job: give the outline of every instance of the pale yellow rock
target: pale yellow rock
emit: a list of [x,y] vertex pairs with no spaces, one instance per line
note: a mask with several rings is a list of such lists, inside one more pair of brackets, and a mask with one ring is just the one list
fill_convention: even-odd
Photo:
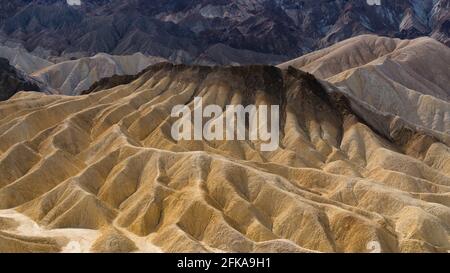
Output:
[[[26,236],[3,228],[2,238],[8,247],[5,251],[66,251],[70,249],[113,252],[143,251],[184,252],[339,252],[444,252],[450,250],[450,204],[449,149],[446,144],[421,132],[399,130],[396,139],[365,123],[363,118],[371,118],[370,113],[362,118],[334,94],[329,94],[312,77],[292,69],[282,71],[273,67],[254,66],[250,67],[217,68],[163,64],[152,67],[134,82],[87,95],[74,97],[28,93],[20,93],[0,104],[0,208],[14,210],[16,219],[20,215],[50,233],[39,233],[39,240],[14,236]],[[282,110],[280,147],[275,152],[260,152],[258,141],[174,141],[169,132],[175,119],[169,117],[172,106],[180,104],[192,106],[193,97],[203,95],[205,104],[245,104],[280,103]],[[55,232],[69,241],[55,243]],[[399,45],[387,44],[387,49],[409,43],[398,41]]]

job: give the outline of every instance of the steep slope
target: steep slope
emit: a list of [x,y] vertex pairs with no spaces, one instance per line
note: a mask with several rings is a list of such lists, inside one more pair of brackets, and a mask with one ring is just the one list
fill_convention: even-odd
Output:
[[275,65],[280,63],[286,60],[286,57],[279,55],[259,53],[254,51],[248,50],[241,50],[233,48],[223,44],[215,44],[207,49],[194,60],[194,63],[200,65],[241,65],[262,64],[266,64]]
[[347,40],[325,49],[304,56],[278,66],[284,68],[291,66],[312,73],[318,77],[332,83],[343,91],[382,113],[388,113],[399,117],[410,124],[434,132],[440,139],[447,139],[450,132],[450,49],[444,45],[429,38],[421,38],[413,40],[405,40],[393,39],[369,35],[364,35]]
[[[450,250],[450,147],[423,132],[406,131],[396,139],[376,132],[384,130],[364,122],[377,112],[367,112],[362,117],[352,108],[353,98],[337,90],[330,93],[311,75],[292,68],[284,70],[268,66],[228,67],[210,67],[175,65],[165,63],[152,66],[132,82],[106,90],[76,97],[22,93],[7,102],[0,103],[0,171],[0,217],[8,218],[3,237],[24,236],[24,223],[34,222],[50,231],[57,230],[58,235],[86,250],[97,251],[230,252],[367,252],[378,246],[382,252],[445,252]],[[281,110],[281,130],[280,147],[272,152],[260,152],[260,141],[174,141],[169,132],[176,119],[170,117],[171,108],[180,104],[192,106],[194,96],[202,96],[204,105],[255,105],[278,104]],[[56,235],[39,232],[38,237],[53,249],[68,249]],[[7,252],[15,248],[7,240],[3,247]],[[110,237],[120,244],[112,246],[105,243]],[[80,231],[88,232],[80,239]]]
[[433,31],[431,37],[435,38],[450,47],[450,0],[439,0],[435,2],[435,3],[431,13],[432,16],[430,21],[433,26]]
[[126,0],[109,0],[81,1],[81,5],[68,5],[66,0],[45,0],[35,1],[15,0],[0,8],[0,34],[10,39],[22,41],[26,48],[30,51],[40,48],[51,50],[53,55],[69,58],[73,56],[92,56],[100,52],[118,55],[128,55],[139,52],[152,56],[159,56],[174,62],[205,64],[213,62],[217,64],[233,64],[242,59],[242,64],[261,63],[270,64],[287,60],[357,35],[369,33],[400,38],[415,38],[421,36],[431,36],[449,45],[450,0],[406,0],[384,1],[378,6],[370,6],[367,0],[311,0],[303,1],[281,0],[243,0],[235,1],[213,0],[174,0],[170,1]]
[[31,76],[45,83],[55,90],[62,94],[71,95],[77,95],[90,88],[92,84],[104,78],[116,75],[133,75],[137,74],[150,65],[164,61],[164,59],[157,57],[145,56],[141,53],[137,53],[133,55],[125,56],[113,56],[102,53],[89,58],[83,58],[75,60],[58,63],[35,72]]
[[20,91],[40,91],[38,83],[24,75],[23,73],[17,70],[9,64],[8,60],[0,57],[0,100],[7,100],[15,94]]
[[0,58],[8,59],[10,64],[16,68],[26,73],[26,74],[30,74],[34,72],[49,66],[53,65],[53,63],[49,61],[31,54],[21,47],[15,47],[1,46],[0,44]]

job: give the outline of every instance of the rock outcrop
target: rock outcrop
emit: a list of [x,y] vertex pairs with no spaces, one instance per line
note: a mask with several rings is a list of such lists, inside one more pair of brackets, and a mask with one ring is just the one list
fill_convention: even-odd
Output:
[[[371,108],[357,108],[354,97],[337,89],[328,89],[312,75],[293,68],[281,69],[269,66],[215,67],[176,65],[165,63],[152,66],[131,82],[86,95],[73,97],[32,93],[21,93],[0,105],[0,215],[19,222],[32,221],[49,230],[60,230],[59,235],[92,251],[239,252],[369,252],[375,244],[383,252],[446,252],[450,250],[450,149],[448,145],[424,132],[417,132],[412,129],[385,133],[383,124],[366,123],[379,113]],[[171,109],[180,104],[192,107],[194,96],[202,96],[204,105],[255,105],[278,104],[281,110],[280,137],[279,148],[271,152],[260,152],[260,141],[174,141],[170,132],[175,119],[170,117]],[[69,249],[53,236],[42,232],[46,250]],[[23,236],[19,228],[9,228],[1,232],[0,237]],[[80,240],[80,230],[96,232],[84,234],[85,241]],[[1,246],[15,250],[15,246],[7,242]],[[41,245],[31,246],[27,249],[43,250]]]

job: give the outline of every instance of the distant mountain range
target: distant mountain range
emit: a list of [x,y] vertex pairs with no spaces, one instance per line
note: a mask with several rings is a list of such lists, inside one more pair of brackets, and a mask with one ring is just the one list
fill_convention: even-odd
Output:
[[66,61],[52,65],[32,73],[30,76],[40,81],[45,83],[53,90],[57,90],[58,93],[68,95],[78,95],[90,88],[92,84],[104,78],[116,75],[133,75],[137,74],[149,66],[156,63],[166,61],[162,58],[146,56],[140,53],[136,53],[132,55],[116,56],[100,53],[95,56]]
[[34,72],[54,64],[51,62],[39,57],[29,53],[22,47],[14,47],[0,46],[0,58],[4,58],[8,60],[11,65],[20,70],[28,74],[30,74]]
[[12,0],[2,4],[0,8],[0,40],[4,43],[22,43],[26,49],[48,59],[52,56],[62,57],[66,60],[75,57],[92,56],[100,52],[116,55],[130,55],[139,51],[145,55],[158,56],[176,62],[204,64],[244,64],[255,63],[276,64],[357,35],[369,33],[398,38],[415,38],[421,36],[430,36],[450,46],[450,0],[400,0],[388,1],[382,0],[380,6],[369,6],[366,0],[338,0],[334,1],[316,0],[295,1],[291,0],[182,0],[176,1],[154,0],[80,0],[81,5],[69,5],[67,0]]
[[[116,75],[136,75],[150,65],[168,60],[158,57],[147,56],[140,53],[136,53],[132,55],[115,56],[104,53],[99,53],[94,56],[54,63],[34,55],[28,52],[22,47],[16,47],[0,46],[0,58],[4,58],[8,65],[15,69],[19,74],[34,82],[39,85],[41,91],[52,93],[68,95],[78,95],[90,88],[92,84],[102,79]],[[13,93],[7,92],[10,96],[3,96],[1,100],[8,99]]]

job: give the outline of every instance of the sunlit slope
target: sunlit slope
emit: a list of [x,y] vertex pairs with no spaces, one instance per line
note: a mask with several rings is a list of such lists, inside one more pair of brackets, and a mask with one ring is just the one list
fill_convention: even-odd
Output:
[[329,81],[357,99],[373,107],[382,113],[387,113],[395,115],[408,122],[424,129],[433,131],[442,138],[450,134],[450,48],[430,38],[421,38],[413,40],[403,40],[380,37],[372,35],[363,35],[344,41],[325,49],[304,56],[280,65],[281,69],[290,66],[312,73],[319,78]]
[[[0,251],[67,251],[74,250],[113,251],[213,252],[220,251],[243,252],[367,252],[378,249],[384,252],[447,252],[450,248],[450,151],[447,145],[422,132],[398,130],[395,138],[364,121],[371,118],[369,109],[363,117],[351,109],[352,101],[341,93],[328,93],[312,76],[292,68],[284,70],[267,66],[221,68],[160,64],[152,67],[131,83],[83,96],[50,96],[31,92],[18,94],[8,101],[0,103],[0,247]],[[169,116],[173,106],[180,104],[192,106],[194,96],[202,96],[204,105],[255,104],[279,104],[281,111],[281,128],[280,148],[273,152],[260,152],[258,141],[174,141],[170,135],[171,125],[175,120]],[[108,239],[118,243],[108,245]]]
[[136,75],[150,65],[164,61],[163,58],[148,56],[138,53],[131,55],[117,56],[100,53],[95,56],[66,61],[52,65],[34,72],[31,76],[43,82],[60,94],[69,95],[78,95],[90,88],[92,84],[104,78],[110,77],[114,75]]
[[24,48],[20,47],[9,47],[0,45],[0,57],[8,59],[9,63],[17,69],[22,71],[27,74],[30,74],[34,72],[45,68],[49,66],[53,65],[53,63],[49,61],[33,55],[25,50]]

